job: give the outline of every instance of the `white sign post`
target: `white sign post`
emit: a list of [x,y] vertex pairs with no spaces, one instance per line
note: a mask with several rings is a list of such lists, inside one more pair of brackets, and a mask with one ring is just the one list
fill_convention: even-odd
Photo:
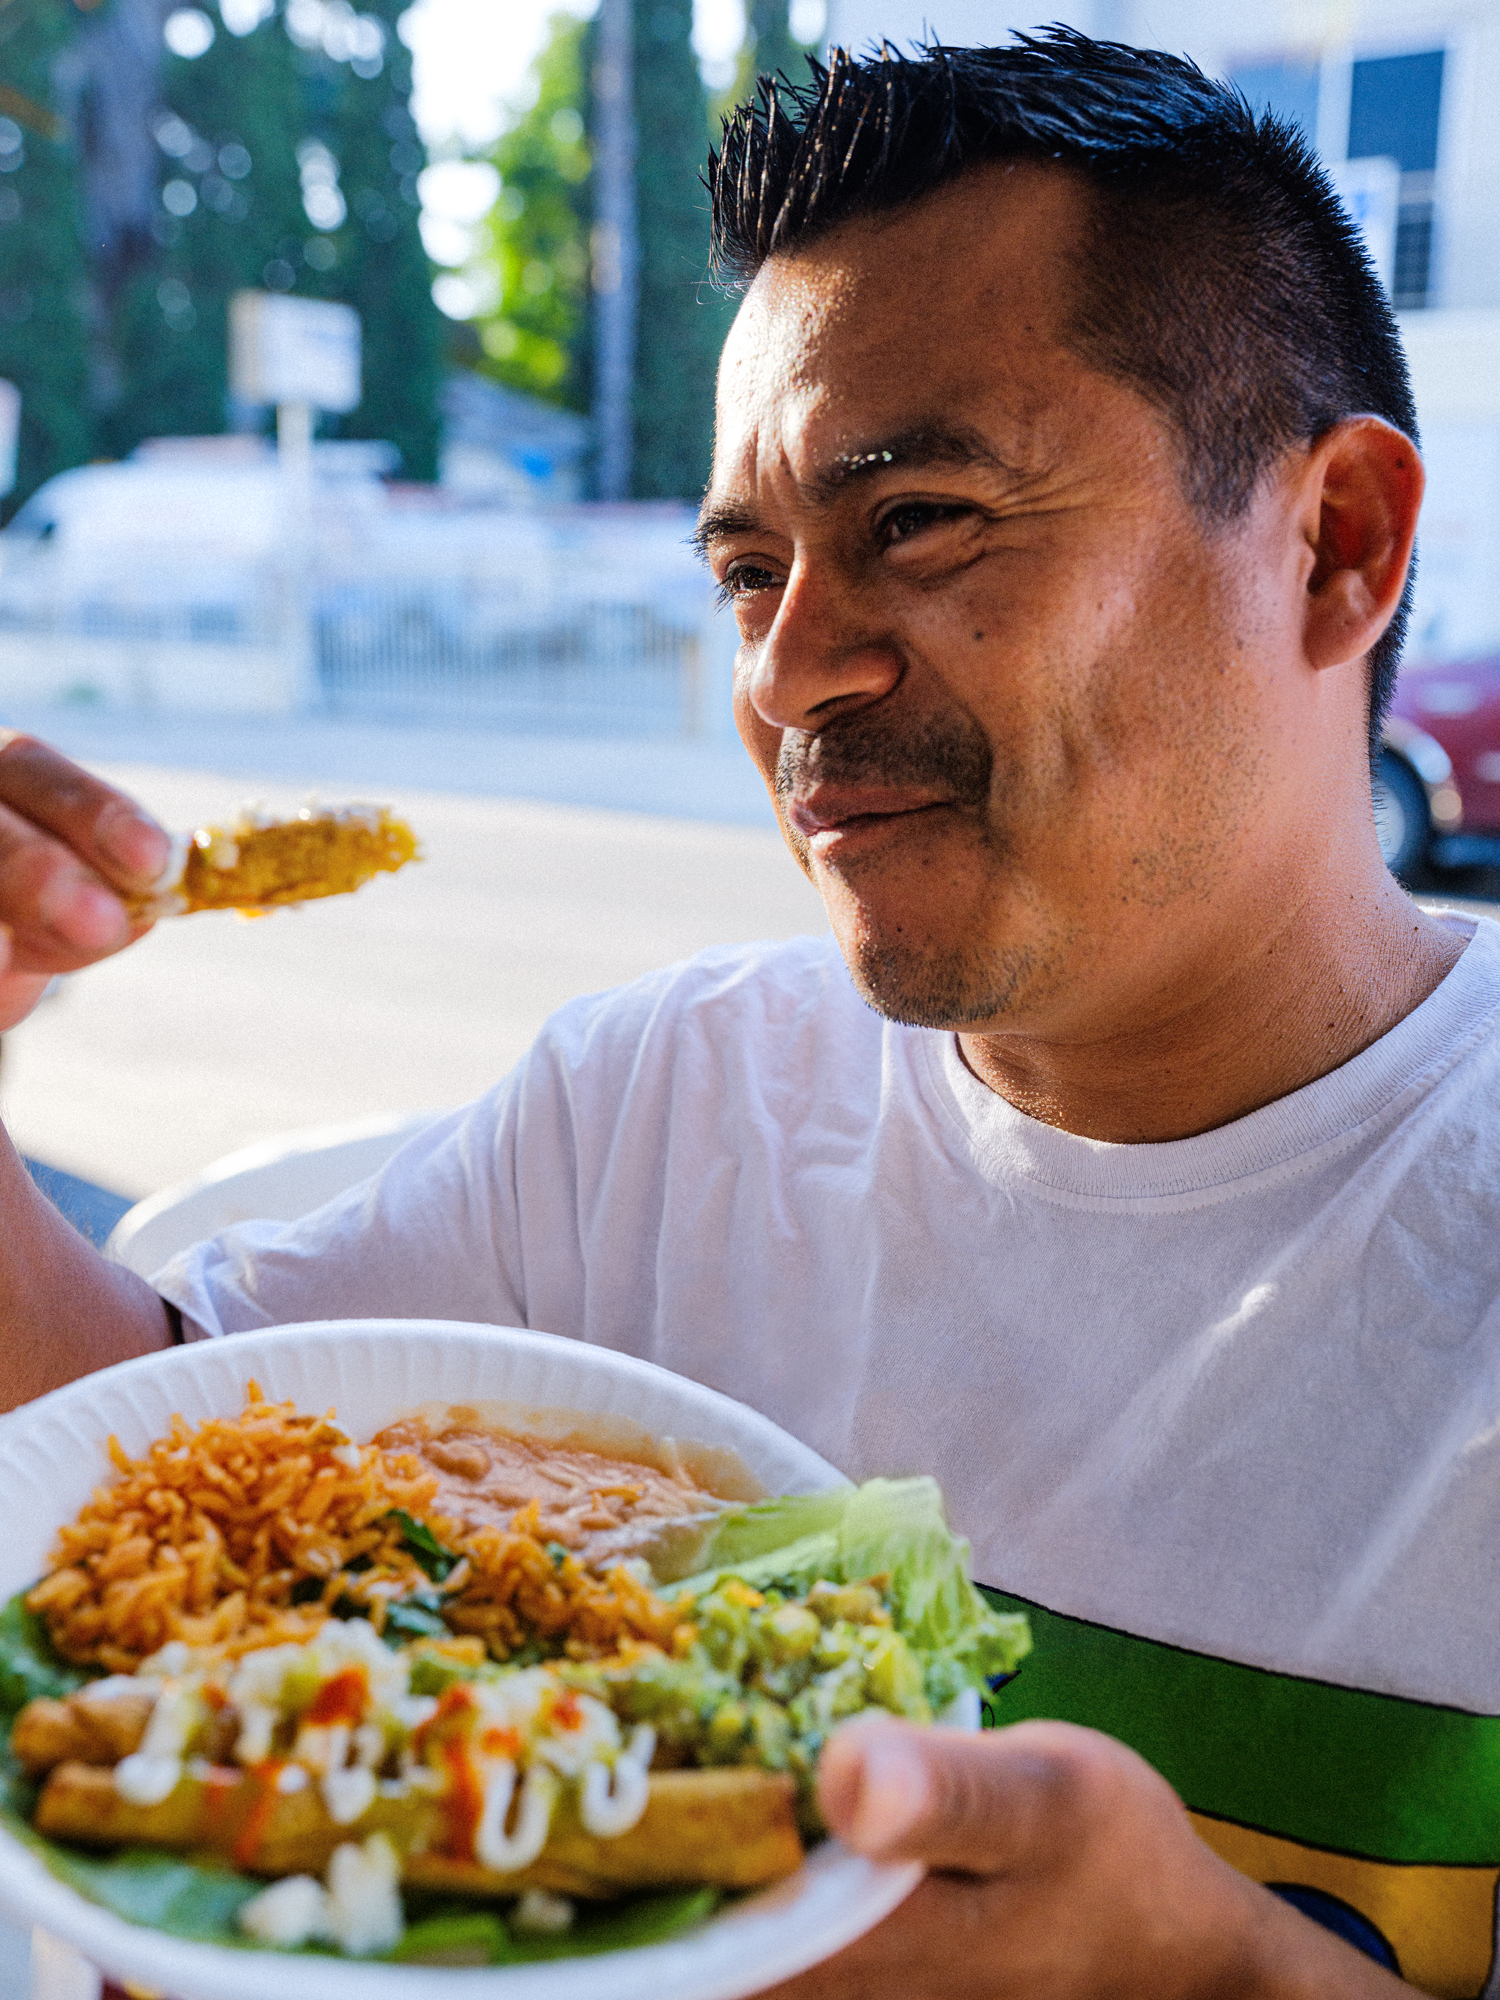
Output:
[[278,405],[300,402],[325,411],[344,413],[356,408],[361,398],[361,328],[358,314],[346,304],[244,290],[232,296],[230,311],[230,372],[233,392],[247,402]]
[[12,491],[17,479],[21,396],[19,388],[8,380],[0,379],[0,498]]
[[278,458],[282,476],[289,611],[298,655],[297,679],[307,706],[315,702],[318,688],[311,634],[312,490],[312,441],[315,410],[348,413],[361,401],[361,326],[358,314],[345,304],[243,290],[230,299],[230,382],[233,395],[248,403],[276,405]]

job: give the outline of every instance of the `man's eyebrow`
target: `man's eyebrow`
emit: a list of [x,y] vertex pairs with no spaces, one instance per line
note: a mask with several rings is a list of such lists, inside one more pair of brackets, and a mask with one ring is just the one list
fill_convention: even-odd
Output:
[[[921,424],[882,439],[861,442],[801,482],[804,495],[815,505],[830,505],[854,484],[892,470],[983,469],[1015,484],[1028,476],[977,430],[963,425]],[[704,557],[717,540],[757,530],[760,518],[746,505],[731,502],[716,506],[705,505],[691,542]]]
[[803,489],[814,503],[828,504],[853,484],[891,470],[944,469],[983,469],[1018,482],[1024,475],[1021,469],[1010,463],[980,431],[965,425],[921,424],[889,437],[858,444],[803,482]]
[[689,542],[701,557],[706,558],[712,545],[717,541],[735,535],[754,531],[759,525],[758,517],[747,506],[732,504],[710,507],[706,503]]

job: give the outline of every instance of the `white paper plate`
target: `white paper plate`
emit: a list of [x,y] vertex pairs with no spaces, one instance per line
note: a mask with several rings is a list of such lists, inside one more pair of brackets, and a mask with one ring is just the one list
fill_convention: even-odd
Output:
[[[110,1474],[104,1441],[112,1432],[133,1457],[166,1432],[174,1412],[191,1421],[239,1412],[252,1375],[268,1395],[316,1412],[330,1407],[358,1441],[420,1403],[495,1400],[527,1409],[580,1409],[638,1423],[656,1435],[734,1450],[769,1492],[812,1492],[843,1483],[835,1468],[761,1415],[691,1381],[616,1353],[538,1333],[446,1322],[364,1320],[316,1323],[184,1347],[112,1368],[60,1389],[0,1421],[0,1602],[44,1573],[54,1533]],[[21,1843],[0,1830],[0,1909],[15,1922],[37,1925],[70,1943],[110,1975],[187,2000],[632,2000],[740,2000],[833,1954],[885,1917],[918,1883],[920,1866],[872,1864],[826,1841],[791,1879],[737,1903],[689,1935],[632,1950],[517,1967],[470,1969],[401,1966],[196,1945],[126,1922],[65,1887]]]

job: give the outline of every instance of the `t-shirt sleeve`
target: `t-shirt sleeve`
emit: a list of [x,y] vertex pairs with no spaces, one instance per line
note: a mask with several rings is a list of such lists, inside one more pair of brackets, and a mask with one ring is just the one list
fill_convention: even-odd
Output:
[[[151,1279],[155,1287],[195,1328],[210,1336],[298,1322],[350,1317],[441,1318],[505,1325],[526,1325],[526,1292],[515,1196],[516,1139],[528,1063],[478,1101],[437,1121],[403,1145],[378,1173],[296,1222],[246,1222],[180,1253]],[[545,1159],[537,1159],[533,1171],[545,1177]]]

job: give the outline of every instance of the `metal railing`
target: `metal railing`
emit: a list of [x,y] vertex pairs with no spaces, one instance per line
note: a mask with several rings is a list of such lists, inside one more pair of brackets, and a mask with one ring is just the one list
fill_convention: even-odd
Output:
[[13,679],[34,699],[55,654],[59,694],[78,699],[92,674],[97,698],[166,708],[190,705],[196,678],[221,680],[236,658],[285,656],[287,703],[348,715],[616,734],[697,734],[703,725],[705,582],[692,575],[598,559],[598,551],[574,548],[481,553],[387,546],[320,553],[300,569],[284,557],[209,565],[163,561],[53,562],[41,546],[0,572],[0,700]]
[[676,607],[558,593],[523,593],[487,579],[320,583],[313,606],[314,659],[323,702],[334,712],[480,720],[526,727],[583,728],[635,733],[694,732],[697,724],[701,639],[692,606]]

